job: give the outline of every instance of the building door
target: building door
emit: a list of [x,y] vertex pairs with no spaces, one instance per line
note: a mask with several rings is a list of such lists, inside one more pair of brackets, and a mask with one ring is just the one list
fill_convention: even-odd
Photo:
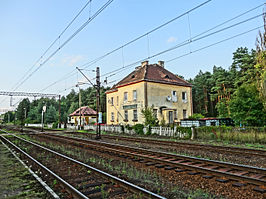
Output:
[[169,124],[172,124],[173,122],[173,111],[169,111]]

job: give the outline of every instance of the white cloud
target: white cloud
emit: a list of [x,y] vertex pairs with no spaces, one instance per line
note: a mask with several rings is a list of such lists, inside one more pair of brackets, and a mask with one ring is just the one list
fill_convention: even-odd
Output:
[[79,62],[79,61],[83,59],[83,56],[81,55],[73,55],[69,56],[65,56],[62,60],[63,64],[65,64],[69,66],[72,66]]
[[172,43],[176,42],[177,38],[172,36],[168,38],[167,43]]

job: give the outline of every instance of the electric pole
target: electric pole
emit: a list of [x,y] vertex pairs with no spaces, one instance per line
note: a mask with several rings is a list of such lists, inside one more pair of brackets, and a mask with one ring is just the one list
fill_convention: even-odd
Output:
[[61,128],[61,97],[59,94],[59,106],[58,111],[59,115],[58,113],[59,116],[58,121],[58,128]]
[[96,139],[101,139],[101,134],[100,123],[102,123],[101,114],[100,115],[101,110],[100,105],[100,74],[99,67],[97,67],[96,70],[96,109],[97,115],[96,120],[97,124],[96,131]]
[[86,75],[77,67],[76,68],[88,81],[96,90],[96,114],[97,112],[96,121],[97,125],[96,126],[96,139],[101,139],[101,134],[100,123],[102,123],[102,118],[100,102],[100,71],[99,67],[96,67],[96,85],[94,85]]

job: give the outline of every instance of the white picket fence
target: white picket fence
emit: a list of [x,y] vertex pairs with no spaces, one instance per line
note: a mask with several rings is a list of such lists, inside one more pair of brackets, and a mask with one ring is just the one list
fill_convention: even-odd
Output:
[[160,126],[161,127],[153,127],[151,128],[151,132],[152,134],[156,134],[162,136],[168,136],[173,137],[184,138],[187,134],[188,133],[177,132],[176,127],[172,128],[168,127],[164,127]]
[[[173,137],[184,138],[188,134],[186,133],[177,132],[176,126],[175,128],[165,127],[161,127],[161,126],[159,127],[153,127],[151,128],[151,132],[152,134],[156,134],[162,136],[169,136]],[[101,125],[101,130],[103,131],[110,132],[123,133],[122,128],[121,126],[105,125]],[[96,130],[96,126],[94,125],[86,125],[85,127],[84,125],[84,130]],[[124,128],[124,133],[133,135],[135,132],[133,129],[131,130]],[[146,128],[143,129],[144,133],[145,133],[149,130]]]
[[[29,123],[25,124],[25,126],[32,127],[37,127],[41,128],[42,126],[42,124],[27,124]],[[52,128],[53,124],[47,124],[47,126],[48,128]]]
[[[189,135],[187,133],[177,132],[177,131],[176,127],[172,128],[168,127],[163,127],[159,126],[161,127],[151,127],[151,132],[152,134],[156,134],[160,136],[164,136],[182,138],[183,138]],[[101,131],[110,132],[121,133],[123,132],[122,127],[123,126],[105,125],[101,125]],[[96,125],[85,125],[84,128],[84,130],[92,130],[96,131]],[[124,128],[124,133],[132,135],[136,134],[134,130],[130,130],[126,128]],[[78,126],[68,124],[67,127],[67,129],[74,130],[78,130]],[[27,126],[32,127],[41,127],[41,124],[27,124]],[[145,134],[146,133],[148,132],[148,128],[145,127],[143,130]],[[52,124],[48,124],[48,128],[52,128]]]

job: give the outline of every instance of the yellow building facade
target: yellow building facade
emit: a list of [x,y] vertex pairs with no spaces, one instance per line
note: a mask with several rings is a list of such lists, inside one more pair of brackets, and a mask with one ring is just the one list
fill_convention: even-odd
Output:
[[154,115],[155,115],[161,123],[163,121],[167,124],[178,122],[182,119],[189,117],[192,113],[192,88],[190,84],[176,75],[175,75],[164,68],[164,63],[160,60],[158,64],[149,65],[147,61],[145,61],[131,73],[108,91],[106,92],[107,116],[107,124],[110,125],[126,124],[133,125],[139,123],[144,123],[145,119],[140,112],[147,107],[152,107]]

